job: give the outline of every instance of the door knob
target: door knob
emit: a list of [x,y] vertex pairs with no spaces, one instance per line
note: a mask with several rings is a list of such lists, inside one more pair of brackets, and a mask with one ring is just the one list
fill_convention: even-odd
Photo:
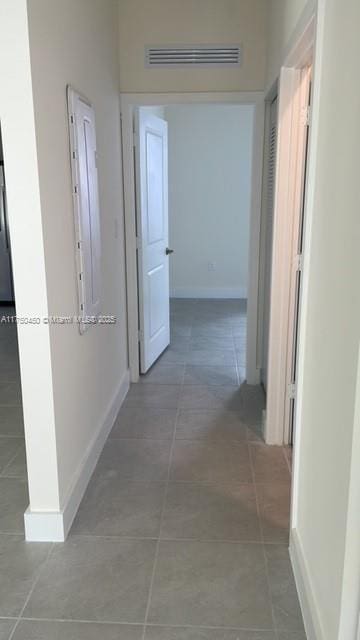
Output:
[[168,255],[169,255],[173,253],[175,251],[167,247],[165,252],[167,256]]

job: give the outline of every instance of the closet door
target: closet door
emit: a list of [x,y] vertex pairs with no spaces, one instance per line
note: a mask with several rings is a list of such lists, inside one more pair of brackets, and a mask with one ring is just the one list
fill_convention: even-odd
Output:
[[270,120],[268,150],[268,167],[267,174],[265,227],[264,231],[265,235],[264,258],[264,286],[263,309],[263,331],[262,354],[261,380],[266,391],[267,385],[268,357],[269,343],[270,308],[271,294],[271,273],[272,255],[273,233],[274,196],[276,165],[277,125],[277,121],[278,101],[276,97],[271,104],[270,109]]

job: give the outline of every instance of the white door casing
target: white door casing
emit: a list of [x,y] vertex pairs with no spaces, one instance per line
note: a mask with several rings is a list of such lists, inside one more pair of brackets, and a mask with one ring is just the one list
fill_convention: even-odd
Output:
[[168,243],[168,141],[166,121],[150,114],[139,108],[136,114],[135,134],[136,186],[137,251],[138,261],[140,371],[145,373],[170,343],[169,293],[169,257],[167,253]]

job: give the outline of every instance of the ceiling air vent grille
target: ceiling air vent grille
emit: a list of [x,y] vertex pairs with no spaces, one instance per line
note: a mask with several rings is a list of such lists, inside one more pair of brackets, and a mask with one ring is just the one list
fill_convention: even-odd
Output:
[[181,45],[177,46],[147,46],[145,49],[145,59],[146,67],[154,68],[175,67],[203,67],[240,67],[242,60],[242,50],[240,45]]

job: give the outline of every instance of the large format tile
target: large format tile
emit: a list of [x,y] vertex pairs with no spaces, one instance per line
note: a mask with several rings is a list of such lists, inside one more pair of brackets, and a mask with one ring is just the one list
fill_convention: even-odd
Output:
[[142,625],[103,624],[82,622],[50,621],[21,620],[17,627],[12,640],[141,640],[143,629]]
[[290,474],[282,449],[282,447],[270,446],[263,444],[258,443],[249,445],[256,483],[290,483]]
[[276,627],[283,630],[292,631],[303,631],[303,621],[290,561],[288,549],[285,545],[265,545],[265,552],[267,560],[271,598]]
[[21,386],[19,382],[0,382],[0,406],[21,406],[22,402],[21,390]]
[[257,541],[261,539],[255,492],[252,485],[205,484],[175,483],[168,488],[162,526],[162,537],[169,538],[189,538],[207,540],[218,540]]
[[290,484],[266,484],[264,485],[256,485],[256,489],[258,500],[260,516],[263,538],[265,542],[288,542],[289,536],[290,506]]
[[[146,629],[145,640],[276,640],[275,631],[255,631],[238,629],[234,630],[220,628],[190,627],[169,627],[147,626]],[[31,637],[29,640],[33,640]],[[280,639],[285,640],[285,638]]]
[[66,544],[55,546],[24,611],[24,617],[37,618],[118,622],[142,622],[145,616],[155,551],[155,542],[147,540],[128,540],[76,537],[69,539]]
[[235,351],[216,349],[211,349],[202,348],[204,349],[194,348],[186,355],[186,364],[198,365],[217,366],[236,366],[237,363]]
[[8,477],[15,477],[27,479],[27,469],[26,460],[25,443],[21,443],[19,449],[15,456],[8,464],[4,469],[2,475]]
[[304,632],[280,631],[279,631],[278,634],[278,640],[307,640],[307,637],[304,630]]
[[207,442],[226,441],[238,441],[243,442],[247,439],[248,431],[247,427],[241,420],[238,414],[221,409],[217,410],[206,410],[181,410],[178,416],[176,432],[176,439],[183,439],[206,440]]
[[0,475],[12,459],[13,459],[20,449],[22,445],[22,440],[16,438],[6,437],[0,437]]
[[112,471],[117,471],[119,479],[135,480],[144,482],[157,481],[165,481],[167,478],[171,445],[171,441],[159,440],[113,439],[106,442],[98,463],[98,470]]
[[23,437],[24,435],[23,416],[22,407],[4,407],[0,406],[0,436],[19,437]]
[[177,385],[149,384],[133,384],[130,389],[124,403],[123,407],[148,408],[177,408],[178,404],[180,391],[181,387]]
[[161,359],[157,363],[156,362],[145,375],[140,375],[140,383],[150,384],[157,384],[178,385],[183,383],[185,365],[172,363],[164,364]]
[[223,337],[227,338],[232,337],[232,328],[231,323],[227,321],[214,319],[206,321],[202,319],[198,319],[193,322],[191,332],[191,336],[194,337],[210,336],[217,337]]
[[23,533],[24,529],[24,513],[29,504],[27,483],[25,479],[19,478],[10,478],[2,477],[0,480],[0,532],[5,533]]
[[122,408],[118,415],[109,438],[125,438],[129,439],[133,438],[168,439],[172,441],[177,411],[176,409],[148,409],[131,407],[133,408]]
[[213,366],[205,365],[201,366],[197,365],[191,365],[187,364],[185,370],[184,385],[224,385],[239,386],[237,368],[234,366]]
[[273,628],[263,552],[261,545],[255,544],[164,541],[160,543],[152,592],[148,621],[155,624],[216,626],[267,629]]
[[235,443],[206,443],[199,441],[180,440],[175,442],[172,459],[170,479],[174,481],[210,482],[239,483],[247,483],[252,481],[252,474],[247,444]]
[[198,349],[211,351],[214,350],[234,351],[235,347],[234,345],[234,341],[232,337],[216,336],[193,336],[190,341],[190,351]]
[[0,640],[9,640],[10,636],[11,633],[15,625],[16,621],[15,619],[11,620],[0,620]]
[[25,543],[21,536],[0,535],[0,616],[15,616],[19,615],[22,608],[37,576],[47,557],[51,545],[40,543]]
[[203,385],[193,386],[188,386],[184,385],[179,402],[179,407],[185,409],[218,409],[220,408],[235,411],[243,409],[243,402],[242,397],[238,388],[231,386],[207,386]]
[[161,513],[166,485],[158,483],[135,483],[122,480],[117,472],[111,471],[97,471],[94,475],[82,501],[71,532],[77,534],[83,534],[113,536],[155,537],[159,535]]

